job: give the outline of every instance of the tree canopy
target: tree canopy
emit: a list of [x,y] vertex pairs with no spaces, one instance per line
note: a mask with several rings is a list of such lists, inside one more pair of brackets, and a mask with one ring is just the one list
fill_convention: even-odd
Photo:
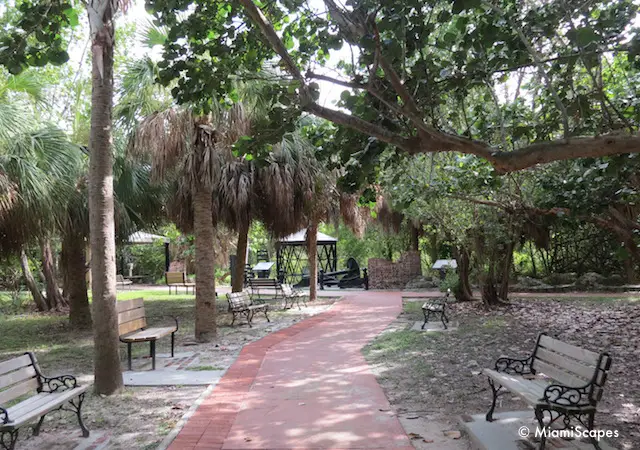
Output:
[[[266,2],[246,0],[206,2],[150,0],[148,4],[161,23],[169,27],[160,77],[179,102],[196,101],[205,109],[213,102],[234,98],[233,77],[262,77],[265,62],[278,63],[282,83],[273,89],[284,109],[273,121],[305,111],[338,125],[338,145],[358,139],[371,155],[359,155],[369,160],[389,145],[408,153],[457,151],[486,158],[500,172],[510,172],[551,161],[640,151],[637,100],[640,41],[637,32],[638,5],[628,0],[586,2],[566,0],[543,2],[456,0],[447,2],[347,0],[344,7],[331,0],[310,3],[297,0]],[[337,109],[327,108],[317,102],[319,80],[345,88]],[[325,70],[332,50],[344,57],[336,65],[337,77]],[[383,145],[368,145],[372,137]]]

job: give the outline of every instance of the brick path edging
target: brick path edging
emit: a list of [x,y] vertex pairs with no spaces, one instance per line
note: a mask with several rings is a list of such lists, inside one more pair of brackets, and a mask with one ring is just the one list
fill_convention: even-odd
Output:
[[229,433],[243,402],[257,375],[267,351],[275,345],[330,318],[334,313],[331,309],[306,319],[296,324],[268,335],[258,340],[244,346],[235,362],[229,368],[213,389],[209,391],[210,395],[203,393],[204,398],[199,405],[194,405],[197,409],[188,417],[183,418],[186,422],[173,441],[163,446],[170,436],[165,439],[158,449],[181,450],[205,449],[214,450],[221,450],[226,437]]

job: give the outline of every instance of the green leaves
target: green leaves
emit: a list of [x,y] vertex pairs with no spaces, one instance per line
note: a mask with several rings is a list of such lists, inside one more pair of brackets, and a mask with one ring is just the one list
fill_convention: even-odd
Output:
[[41,67],[49,63],[60,65],[68,61],[69,56],[65,50],[68,46],[67,37],[67,29],[77,26],[79,22],[78,11],[68,3],[58,0],[45,1],[28,0],[19,3],[15,21],[11,27],[4,27],[0,35],[0,64],[4,65],[11,74],[19,74],[28,66],[36,66]]

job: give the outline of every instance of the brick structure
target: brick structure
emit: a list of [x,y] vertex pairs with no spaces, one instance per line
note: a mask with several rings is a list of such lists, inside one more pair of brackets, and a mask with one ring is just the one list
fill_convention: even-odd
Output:
[[418,276],[422,275],[420,253],[415,251],[409,251],[401,255],[397,262],[393,262],[382,258],[373,258],[368,260],[368,265],[369,285],[371,289],[404,289],[406,284]]

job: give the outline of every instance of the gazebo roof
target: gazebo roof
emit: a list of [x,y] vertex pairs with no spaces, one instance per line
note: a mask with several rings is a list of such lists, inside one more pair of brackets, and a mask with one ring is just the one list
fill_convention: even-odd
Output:
[[[306,243],[305,234],[306,236],[307,229],[303,229],[278,241],[283,244],[296,245],[301,245]],[[317,241],[318,245],[334,244],[337,243],[337,238],[332,237],[318,231],[317,234]]]
[[164,243],[169,243],[170,239],[164,236],[153,234],[142,231],[138,231],[130,235],[127,240],[127,244],[151,244],[159,240],[160,240]]

